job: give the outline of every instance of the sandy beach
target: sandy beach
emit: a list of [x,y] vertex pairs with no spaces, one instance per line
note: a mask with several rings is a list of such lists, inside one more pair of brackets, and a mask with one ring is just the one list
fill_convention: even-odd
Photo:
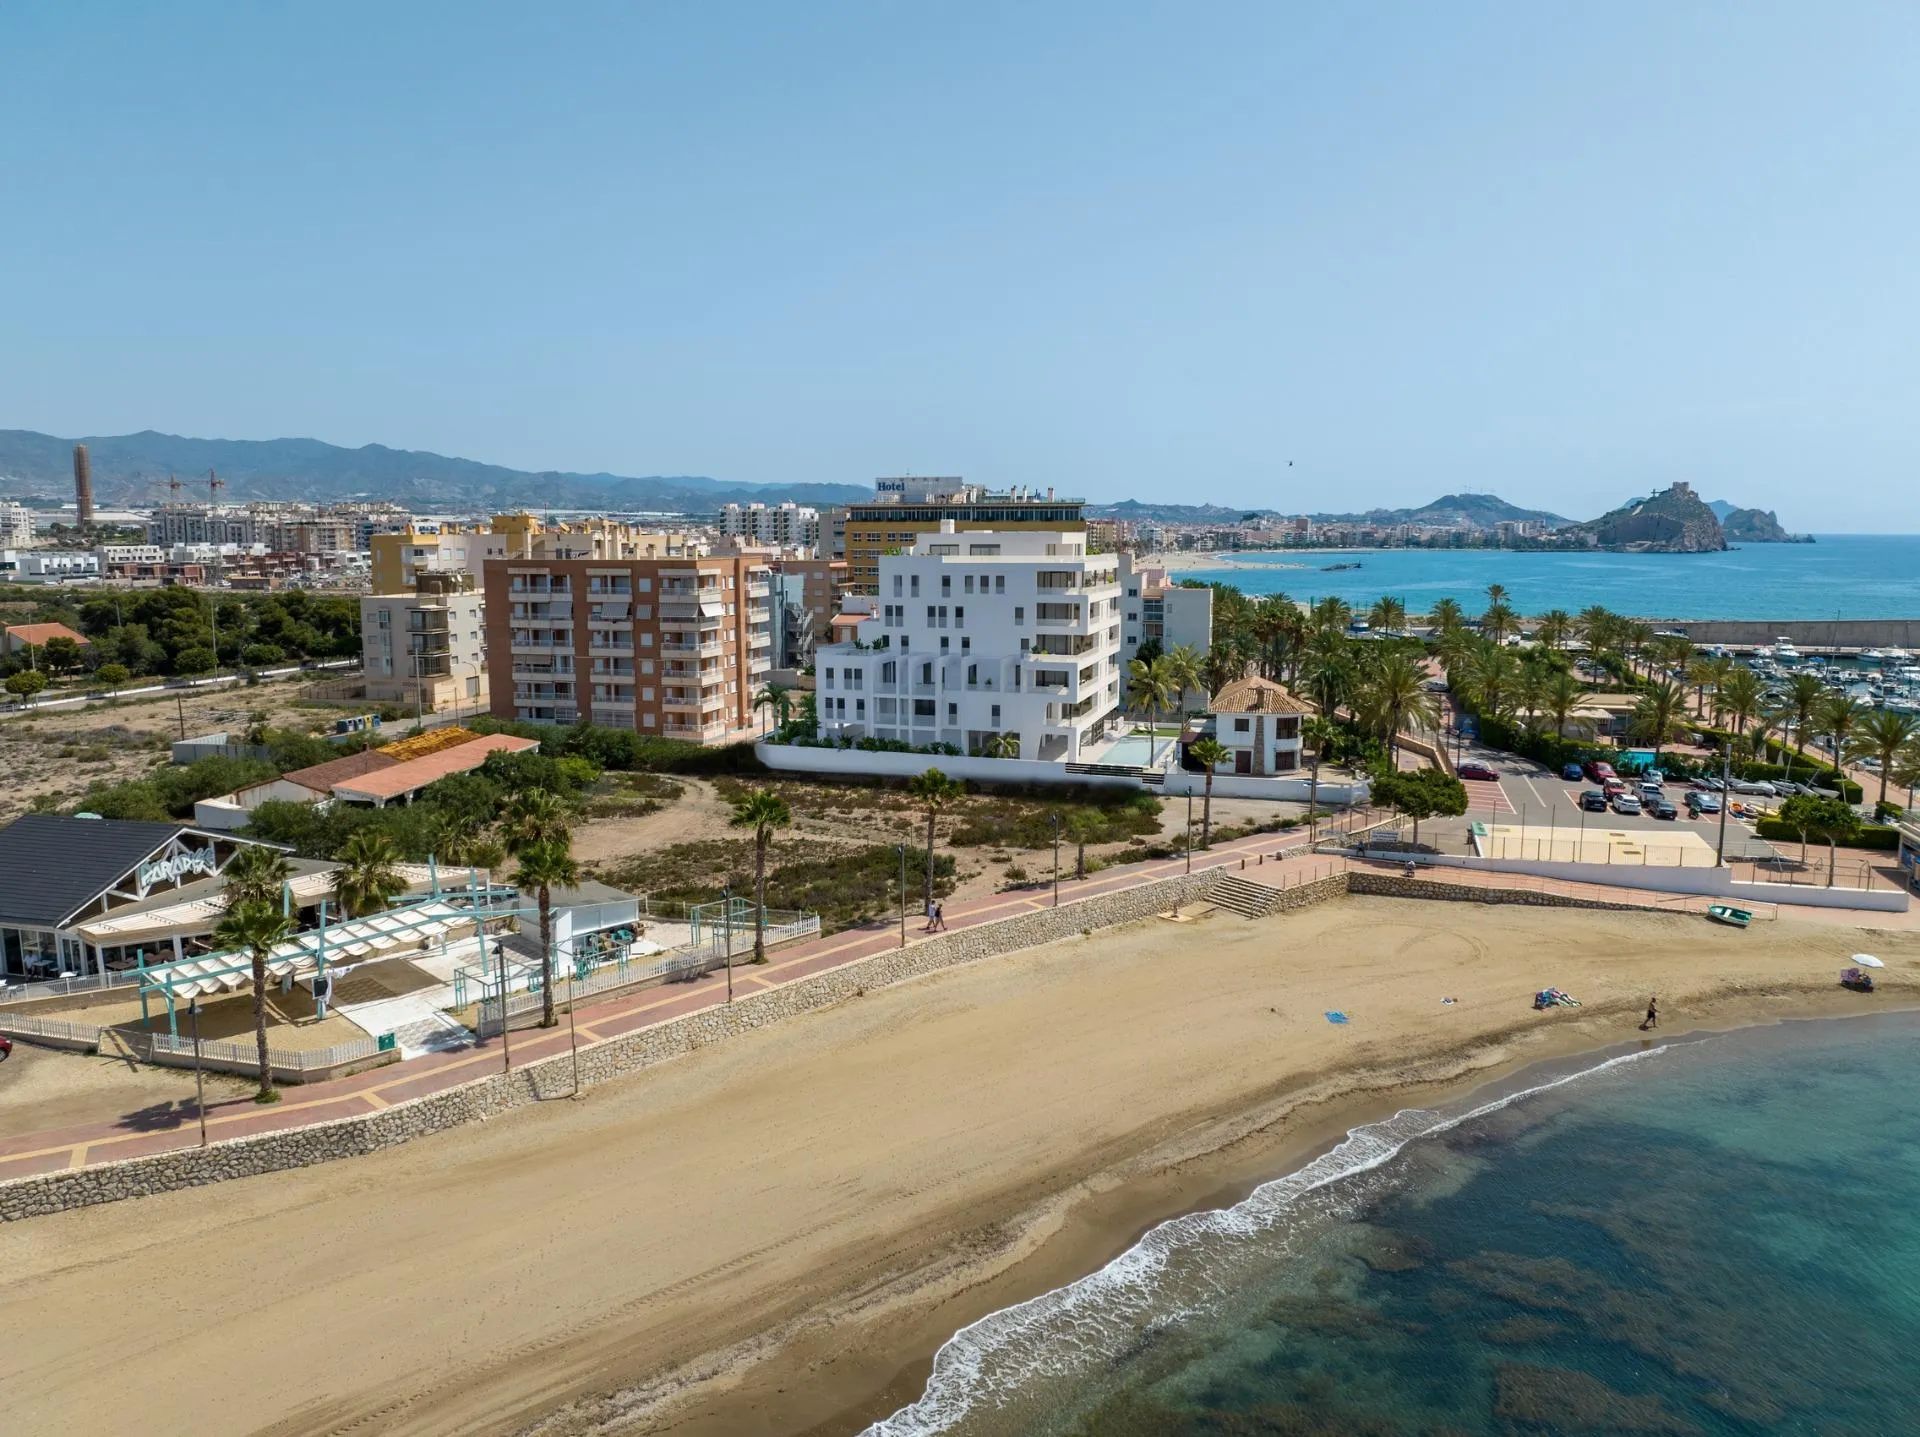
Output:
[[[1884,1010],[1920,1000],[1920,938],[1772,922],[1738,933],[1679,916],[1349,898],[1257,924],[1221,912],[1180,924],[1159,920],[969,965],[868,995],[591,1092],[362,1159],[0,1228],[10,1421],[20,1426],[241,1432],[844,1433],[916,1396],[934,1347],[965,1321],[1098,1267],[1161,1216],[1227,1201],[1327,1144],[1354,1123],[1410,1103],[1435,1101],[1529,1062],[1632,1040],[1649,991],[1659,992],[1666,1034],[1787,1017]],[[1860,946],[1888,960],[1882,993],[1865,999],[1836,989],[1835,973]],[[1535,1015],[1529,995],[1549,983],[1574,992],[1586,1006]],[[132,1309],[139,1361],[124,1351]]]

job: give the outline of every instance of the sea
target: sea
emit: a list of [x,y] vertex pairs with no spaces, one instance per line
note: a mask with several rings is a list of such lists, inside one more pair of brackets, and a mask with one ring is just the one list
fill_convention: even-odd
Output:
[[1521,1433],[1766,1434],[1847,1437],[1920,1432],[1920,1428],[1920,1014],[1783,1024],[1619,1051],[1524,1075],[1448,1110],[1411,1110],[1354,1131],[1331,1152],[1226,1208],[1164,1222],[1096,1274],[966,1327],[940,1350],[923,1397],[869,1429],[870,1436],[1230,1437],[1250,1433],[1358,1437],[1508,1437]]
[[[1558,607],[1573,614],[1591,605],[1642,618],[1809,620],[1920,617],[1920,536],[1819,535],[1813,544],[1750,545],[1710,554],[1634,554],[1427,549],[1246,551],[1235,555],[1233,565],[1180,571],[1178,578],[1229,583],[1252,595],[1283,592],[1303,602],[1334,595],[1360,608],[1383,596],[1399,597],[1414,614],[1449,596],[1473,614],[1485,608],[1487,585],[1505,585],[1511,606],[1527,615]],[[1345,563],[1360,567],[1331,571],[1326,566]]]

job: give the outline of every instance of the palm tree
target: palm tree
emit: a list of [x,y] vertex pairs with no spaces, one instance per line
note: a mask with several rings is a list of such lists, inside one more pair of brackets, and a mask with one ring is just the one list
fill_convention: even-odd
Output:
[[1581,703],[1587,690],[1571,673],[1560,671],[1547,678],[1541,690],[1540,701],[1543,711],[1554,717],[1556,737],[1564,738],[1573,712]]
[[1212,786],[1217,766],[1229,759],[1228,750],[1214,738],[1210,736],[1202,738],[1188,747],[1188,754],[1202,766],[1204,778],[1203,817],[1203,830],[1202,849],[1210,847],[1210,815]]
[[1503,717],[1510,709],[1519,669],[1518,663],[1511,651],[1503,647],[1482,642],[1469,654],[1466,665],[1466,690],[1472,697],[1478,710],[1485,716],[1497,719]]
[[259,844],[246,844],[236,852],[222,871],[224,897],[229,910],[245,903],[253,903],[281,910],[285,905],[284,885],[293,875],[293,868],[279,849]]
[[1309,808],[1310,844],[1314,842],[1317,825],[1317,796],[1320,767],[1327,747],[1338,732],[1337,725],[1323,715],[1307,716],[1302,722],[1302,735],[1305,742],[1312,745],[1312,760],[1310,768],[1310,789]]
[[247,901],[232,904],[214,931],[213,941],[224,950],[244,949],[250,954],[253,986],[253,1008],[260,1086],[255,1100],[265,1103],[277,1100],[277,1094],[273,1088],[266,1025],[267,961],[272,949],[295,931],[294,919],[282,913],[278,902]]
[[339,867],[334,874],[334,897],[347,917],[357,917],[384,909],[407,888],[407,882],[398,872],[399,852],[390,836],[376,830],[363,828],[353,833],[342,847]]
[[1384,596],[1375,601],[1369,611],[1369,623],[1372,629],[1398,632],[1406,627],[1407,612],[1405,602],[1396,597]]
[[1148,662],[1137,658],[1130,661],[1128,670],[1131,698],[1136,708],[1145,708],[1149,714],[1149,767],[1153,764],[1155,756],[1153,744],[1159,715],[1170,703],[1177,702],[1178,689],[1175,677],[1167,662],[1165,654]]
[[766,856],[774,831],[791,825],[792,814],[788,804],[772,790],[759,787],[734,800],[730,826],[753,829],[755,852],[756,927],[753,963],[765,963]]
[[1100,825],[1092,813],[1083,808],[1075,808],[1066,815],[1063,825],[1063,834],[1076,845],[1076,878],[1083,879],[1087,878],[1086,849],[1088,842],[1097,839],[1101,831]]
[[1351,651],[1353,645],[1336,630],[1321,630],[1313,635],[1300,664],[1299,679],[1323,715],[1331,717],[1350,694],[1354,669]]
[[1844,780],[1845,755],[1854,734],[1870,710],[1863,704],[1837,693],[1829,694],[1815,713],[1816,731],[1828,737],[1831,741],[1834,768],[1839,779]]
[[1018,732],[1006,731],[991,735],[981,746],[982,751],[985,756],[997,758],[1019,758],[1021,740]]
[[510,850],[515,852],[538,843],[565,839],[570,842],[571,816],[567,805],[557,794],[545,789],[528,789],[515,794],[504,805],[501,816],[501,834]]
[[1496,582],[1488,585],[1486,590],[1489,606],[1501,605],[1506,603],[1509,597],[1509,592],[1504,585]]
[[1717,695],[1722,710],[1733,725],[1737,734],[1744,734],[1748,724],[1758,712],[1762,704],[1763,686],[1752,670],[1742,666],[1731,666],[1718,688]]
[[1162,660],[1166,674],[1174,690],[1173,706],[1178,710],[1184,710],[1187,692],[1199,689],[1202,684],[1202,659],[1198,650],[1189,645],[1177,645],[1165,653]]
[[933,873],[937,818],[940,812],[954,804],[965,793],[964,784],[950,778],[937,768],[929,768],[909,781],[908,792],[925,807],[927,818],[927,837],[925,879],[925,905],[930,910],[933,900]]
[[1563,649],[1571,637],[1574,629],[1574,620],[1565,610],[1554,608],[1540,616],[1536,633],[1537,641],[1553,650]]
[[769,682],[754,694],[751,701],[753,710],[758,711],[761,707],[771,708],[776,727],[783,727],[790,719],[792,710],[791,687]]
[[1876,709],[1858,721],[1853,753],[1858,757],[1873,756],[1879,761],[1880,783],[1878,801],[1880,805],[1886,805],[1889,782],[1897,754],[1920,734],[1920,717],[1887,709]]
[[1575,622],[1576,631],[1583,639],[1590,650],[1600,651],[1611,647],[1614,631],[1618,622],[1615,616],[1603,606],[1592,605],[1582,611]]
[[1619,625],[1618,638],[1622,652],[1627,661],[1630,675],[1634,670],[1635,657],[1644,656],[1655,637],[1651,626],[1641,621],[1625,620]]
[[1796,749],[1803,754],[1815,715],[1827,697],[1828,691],[1815,675],[1803,672],[1791,675],[1785,687],[1784,700],[1786,706],[1792,714]]
[[1429,622],[1438,635],[1462,629],[1465,624],[1465,615],[1460,604],[1450,597],[1443,597],[1434,603],[1428,614]]
[[[1481,616],[1481,629],[1497,644],[1503,643],[1506,636],[1514,630],[1517,620],[1514,610],[1502,602],[1494,601]],[[1495,585],[1489,587],[1496,589],[1501,586]]]
[[[580,883],[580,874],[566,838],[557,838],[527,843],[515,849],[516,870],[515,885],[524,890],[530,887],[536,891],[542,968],[542,1027],[552,1027],[556,1022],[554,1007],[554,956],[552,926],[552,889],[569,888]],[[506,1021],[503,990],[502,1023]]]
[[1662,747],[1676,735],[1681,715],[1685,712],[1687,700],[1686,690],[1674,681],[1662,679],[1652,683],[1642,694],[1633,712],[1631,725],[1636,737],[1653,745],[1655,763],[1658,764]]
[[1390,755],[1397,751],[1397,736],[1402,729],[1417,734],[1430,731],[1438,722],[1437,708],[1425,687],[1427,676],[1425,668],[1404,651],[1396,651],[1388,654],[1371,668],[1361,687],[1363,705],[1376,717],[1379,732],[1386,742]]
[[468,814],[450,809],[441,809],[429,822],[425,835],[429,854],[438,862],[457,868],[472,864],[483,840],[480,824]]
[[1216,693],[1229,683],[1243,676],[1246,662],[1230,645],[1216,640],[1202,664],[1202,676],[1208,695]]
[[1314,601],[1309,612],[1309,626],[1320,631],[1344,631],[1350,627],[1353,616],[1352,606],[1344,600],[1334,596],[1330,596]]
[[1908,742],[1895,757],[1893,768],[1893,782],[1906,788],[1908,792],[1907,810],[1911,811],[1914,807],[1916,786],[1920,786],[1920,737]]

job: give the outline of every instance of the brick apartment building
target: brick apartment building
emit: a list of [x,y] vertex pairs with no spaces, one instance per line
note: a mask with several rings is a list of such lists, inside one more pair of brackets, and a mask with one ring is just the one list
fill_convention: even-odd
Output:
[[770,713],[751,704],[773,662],[768,562],[762,554],[646,557],[490,558],[484,562],[491,710],[497,717],[559,723],[581,721],[709,744],[751,739],[767,731]]

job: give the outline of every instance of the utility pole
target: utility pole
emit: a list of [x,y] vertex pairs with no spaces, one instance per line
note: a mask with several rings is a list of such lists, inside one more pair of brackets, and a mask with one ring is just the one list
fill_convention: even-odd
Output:
[[727,1004],[733,1001],[731,920],[731,888],[729,884],[723,887],[723,937],[725,952]]
[[1727,820],[1731,794],[1730,783],[1730,754],[1728,744],[1723,740],[1721,745],[1723,764],[1722,775],[1723,783],[1720,798],[1720,818],[1718,843],[1716,855],[1716,867],[1725,867],[1724,852],[1725,848]]
[[900,947],[905,948],[907,941],[906,914],[905,896],[907,889],[906,845],[904,841],[897,845],[900,855],[899,902]]
[[1189,786],[1186,796],[1187,800],[1187,807],[1185,841],[1185,872],[1190,875],[1191,871],[1192,841],[1192,792]]
[[1058,907],[1060,899],[1060,847],[1062,828],[1062,821],[1058,812],[1053,812],[1049,816],[1053,839],[1053,906]]
[[207,1126],[205,1108],[203,1071],[201,1064],[201,1046],[198,1019],[198,994],[190,1002],[189,1008],[194,1052],[194,1064],[196,1084],[196,1108],[199,1122],[200,1144],[203,1148],[208,1144]]

